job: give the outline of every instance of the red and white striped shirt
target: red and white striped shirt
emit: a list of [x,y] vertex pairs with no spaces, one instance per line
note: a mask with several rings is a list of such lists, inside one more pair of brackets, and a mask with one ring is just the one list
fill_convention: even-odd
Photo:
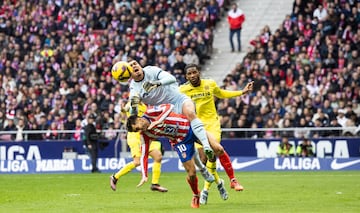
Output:
[[149,106],[143,116],[151,122],[159,121],[163,121],[151,129],[152,130],[143,131],[141,135],[144,143],[142,144],[141,153],[142,151],[141,160],[141,169],[143,178],[148,176],[148,158],[150,143],[151,140],[156,139],[160,137],[164,137],[168,138],[171,144],[176,144],[182,142],[186,137],[189,131],[190,127],[190,121],[183,115],[172,112],[173,106],[172,104],[162,104],[158,106]]
[[184,115],[171,112],[165,117],[165,113],[172,109],[171,104],[163,104],[161,105],[148,107],[146,112],[145,112],[143,117],[147,118],[151,122],[157,121],[163,119],[162,123],[156,126],[152,129],[142,133],[143,135],[149,137],[149,139],[155,139],[161,137],[165,137],[169,139],[173,143],[178,143],[184,140],[190,128],[190,121]]

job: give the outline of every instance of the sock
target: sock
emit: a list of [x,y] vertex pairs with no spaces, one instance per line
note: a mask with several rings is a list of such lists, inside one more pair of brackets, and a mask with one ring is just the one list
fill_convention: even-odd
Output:
[[158,184],[159,182],[159,180],[161,172],[161,162],[156,162],[154,161],[152,169],[152,182],[150,183],[154,184]]
[[230,180],[232,180],[234,177],[235,179],[234,172],[231,162],[229,155],[224,151],[224,153],[220,156],[219,157],[220,162],[227,174]]
[[195,149],[194,158],[195,164],[198,168],[200,170],[206,169],[206,168],[202,161],[201,161],[199,153],[197,149]]
[[[216,184],[220,184],[220,178],[217,172],[216,166],[216,162],[213,162],[207,161],[206,166],[209,172],[214,176]],[[206,181],[205,182],[204,187],[205,188],[203,189],[208,191],[210,189],[211,183]]]
[[198,180],[197,176],[187,176],[187,181],[189,184],[194,195],[199,195],[200,190],[198,188]]
[[196,118],[197,119],[192,120],[190,124],[193,131],[196,137],[200,140],[203,145],[203,147],[210,147],[210,145],[207,137],[206,132],[204,128],[204,126],[200,119]]
[[122,169],[121,169],[115,174],[115,178],[118,179],[122,176],[130,172],[131,171],[135,168],[135,164],[132,162],[127,163]]

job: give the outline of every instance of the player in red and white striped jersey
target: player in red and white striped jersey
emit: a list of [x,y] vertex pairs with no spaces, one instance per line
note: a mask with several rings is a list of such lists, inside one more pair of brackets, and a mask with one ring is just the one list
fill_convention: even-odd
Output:
[[[198,139],[192,131],[189,120],[183,115],[172,112],[173,105],[169,104],[163,104],[158,106],[148,107],[147,110],[141,118],[135,115],[129,116],[127,123],[127,128],[129,132],[141,131],[143,140],[142,149],[141,165],[142,173],[142,179],[138,186],[144,184],[147,180],[148,153],[151,140],[161,137],[167,137],[176,151],[188,174],[187,180],[194,194],[191,207],[195,208],[199,208],[199,196],[198,181],[193,157],[196,150],[195,149],[194,143],[199,141]],[[219,159],[226,172],[234,172],[231,163],[230,159],[222,147],[211,134],[207,133],[207,136],[211,147],[216,155]]]

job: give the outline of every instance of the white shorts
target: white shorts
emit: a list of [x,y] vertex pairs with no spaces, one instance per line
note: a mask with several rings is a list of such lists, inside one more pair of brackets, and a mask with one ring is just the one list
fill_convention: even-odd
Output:
[[175,105],[174,106],[173,112],[174,110],[174,112],[179,114],[183,114],[182,112],[182,108],[183,104],[187,101],[192,101],[189,97],[183,94],[179,95],[173,100],[171,104]]

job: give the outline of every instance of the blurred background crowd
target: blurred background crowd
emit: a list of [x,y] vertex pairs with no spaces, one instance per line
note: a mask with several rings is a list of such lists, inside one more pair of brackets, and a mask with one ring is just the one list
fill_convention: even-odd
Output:
[[[32,0],[26,1],[8,0],[0,3],[0,131],[14,130],[19,133],[7,135],[13,140],[71,139],[81,140],[80,132],[86,121],[86,116],[93,114],[97,116],[97,128],[104,130],[122,129],[125,116],[120,112],[128,97],[128,87],[114,81],[111,77],[110,70],[114,60],[126,60],[130,57],[136,59],[143,65],[156,65],[174,74],[180,83],[185,83],[184,68],[188,63],[204,64],[211,59],[214,29],[220,19],[226,18],[226,11],[230,8],[231,0],[177,0],[173,1],[159,0],[109,0]],[[293,8],[278,29],[270,29],[266,25],[253,40],[245,58],[236,64],[223,81],[223,89],[238,90],[251,80],[255,80],[255,88],[251,95],[216,101],[223,128],[333,127],[360,126],[359,88],[360,84],[360,27],[360,3],[355,0],[294,0]],[[354,131],[291,131],[289,137],[320,137],[358,134]],[[258,137],[271,138],[280,136],[278,131],[269,130],[265,132],[227,132],[226,137]],[[22,134],[22,130],[48,130],[43,134]],[[108,139],[114,139],[117,132],[107,131],[103,136]],[[60,133],[59,130],[76,130],[75,134]]]
[[[220,101],[218,105],[219,112],[222,116],[222,127],[253,128],[337,127],[340,131],[321,130],[313,131],[300,130],[288,132],[288,137],[300,138],[305,137],[350,136],[360,133],[355,129],[342,131],[340,127],[358,127],[360,120],[359,90],[360,82],[360,2],[349,0],[316,0],[310,1],[294,0],[292,12],[287,15],[279,28],[272,31],[266,25],[261,31],[250,43],[254,47],[249,49],[247,54],[243,61],[239,62],[224,80],[224,88],[231,89],[243,88],[250,79],[255,81],[254,93],[248,97],[240,97],[236,99]],[[280,132],[270,130],[263,132],[252,132],[250,137],[280,138]],[[245,132],[230,132],[230,136],[240,137],[245,136]]]

